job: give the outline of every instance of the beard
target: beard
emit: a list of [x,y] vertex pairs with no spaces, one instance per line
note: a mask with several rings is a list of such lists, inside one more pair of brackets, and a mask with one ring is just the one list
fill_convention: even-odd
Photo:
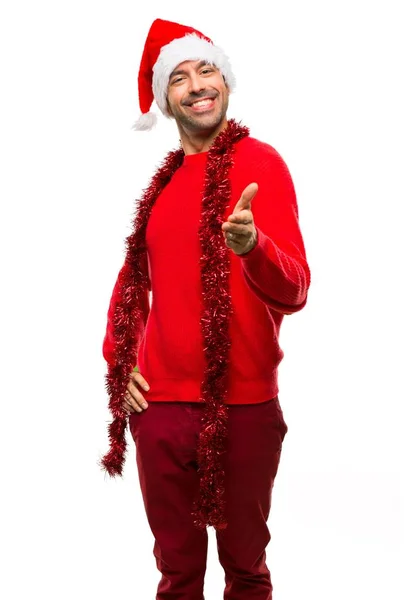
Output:
[[215,103],[220,102],[219,108],[216,107],[212,114],[198,115],[192,115],[184,112],[178,108],[170,105],[170,109],[175,120],[178,126],[183,128],[188,131],[195,133],[206,131],[211,131],[218,127],[218,126],[226,116],[229,102],[228,96],[223,98],[218,95],[215,100]]

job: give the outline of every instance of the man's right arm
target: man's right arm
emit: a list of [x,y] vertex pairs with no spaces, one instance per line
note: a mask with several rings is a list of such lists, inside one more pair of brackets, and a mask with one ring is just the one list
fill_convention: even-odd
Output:
[[[127,267],[126,263],[124,263],[118,274],[112,293],[109,306],[107,313],[107,320],[106,331],[102,347],[103,356],[109,365],[114,364],[115,360],[114,320],[115,309],[118,303],[121,299],[121,281]],[[138,338],[138,346],[141,341],[145,328],[150,308],[149,301],[149,291],[146,292],[145,304],[143,308],[143,317],[139,325]],[[147,261],[145,259],[145,268],[148,269]]]

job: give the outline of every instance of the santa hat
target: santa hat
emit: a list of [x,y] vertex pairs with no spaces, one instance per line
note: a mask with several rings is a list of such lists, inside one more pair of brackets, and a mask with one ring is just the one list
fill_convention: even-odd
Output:
[[189,60],[205,60],[209,63],[215,65],[222,73],[230,92],[234,90],[235,80],[229,61],[223,50],[213,44],[210,38],[191,27],[160,19],[156,19],[151,26],[145,44],[138,75],[138,91],[139,103],[142,114],[132,127],[136,130],[150,130],[156,123],[156,114],[150,111],[154,98],[161,112],[167,117],[171,117],[167,111],[167,94],[170,75],[179,63]]

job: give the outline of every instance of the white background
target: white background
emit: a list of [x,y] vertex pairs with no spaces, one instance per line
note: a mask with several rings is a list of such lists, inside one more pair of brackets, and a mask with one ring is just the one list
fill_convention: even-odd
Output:
[[[413,154],[412,29],[408,2],[292,0],[242,4],[212,0],[207,3],[70,0],[2,3],[0,18],[1,83],[0,104],[1,184],[1,431],[1,597],[7,599],[154,599],[159,576],[152,553],[153,539],[143,509],[132,440],[128,431],[129,450],[123,479],[105,477],[96,462],[107,449],[107,426],[110,420],[104,383],[106,367],[101,350],[110,295],[124,255],[124,240],[130,232],[135,203],[160,161],[179,141],[174,123],[161,117],[155,131],[140,134],[129,129],[139,115],[136,79],[144,41],[153,19],[158,17],[195,26],[229,54],[238,82],[228,113],[250,127],[252,135],[276,147],[289,166],[296,187],[300,221],[312,274],[308,304],[302,312],[284,319],[280,341],[286,355],[280,367],[280,400],[289,428],[273,493],[268,560],[277,600],[412,599],[413,532],[413,330],[412,261]],[[214,532],[209,528],[209,556],[205,587],[206,600],[222,598],[224,575],[216,554]]]

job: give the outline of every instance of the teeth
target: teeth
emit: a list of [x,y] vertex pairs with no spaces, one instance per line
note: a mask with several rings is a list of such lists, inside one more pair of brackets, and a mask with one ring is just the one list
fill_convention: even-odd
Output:
[[211,102],[212,102],[212,99],[208,99],[204,100],[201,100],[196,102],[191,105],[193,106],[202,106],[206,105]]

